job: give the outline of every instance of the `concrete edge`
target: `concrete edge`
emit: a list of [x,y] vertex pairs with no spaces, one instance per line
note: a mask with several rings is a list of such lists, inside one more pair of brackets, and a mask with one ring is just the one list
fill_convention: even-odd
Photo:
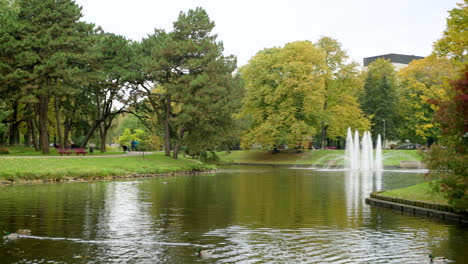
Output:
[[468,216],[464,215],[447,212],[409,205],[387,201],[379,199],[373,198],[366,198],[365,200],[366,204],[373,206],[378,206],[392,209],[396,211],[404,212],[409,213],[416,215],[425,216],[431,218],[437,218],[448,221],[452,222],[456,222],[464,224],[468,224]]

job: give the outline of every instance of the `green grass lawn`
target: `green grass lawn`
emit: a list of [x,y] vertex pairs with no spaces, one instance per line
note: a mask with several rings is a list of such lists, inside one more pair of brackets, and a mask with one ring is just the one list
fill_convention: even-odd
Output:
[[88,179],[102,177],[119,176],[134,174],[154,174],[187,171],[214,169],[214,166],[202,164],[198,162],[181,157],[177,160],[164,156],[164,153],[150,154],[152,155],[123,157],[67,158],[0,158],[0,181],[36,180],[47,179],[80,178]]
[[447,201],[439,194],[434,194],[431,189],[429,182],[419,184],[405,188],[389,190],[378,194],[380,195],[403,199],[415,201],[422,201],[432,203],[447,204]]
[[[272,163],[277,164],[319,164],[323,165],[326,164],[343,165],[344,163],[343,157],[345,150],[323,150],[305,151],[302,153],[297,153],[294,151],[281,151],[276,154],[272,154],[271,151],[253,150],[241,150],[239,151],[231,151],[231,153],[223,152],[219,152],[217,153],[221,160],[226,163],[243,163],[268,164]],[[399,166],[400,161],[421,161],[421,157],[418,150],[383,150],[384,166]]]
[[[43,156],[44,154],[43,155],[41,151],[35,151],[34,148],[30,147],[7,147],[10,153],[6,154],[0,154],[0,157],[5,156]],[[102,152],[98,150],[94,149],[93,155],[97,156],[102,155],[114,155],[123,154],[123,152],[118,150],[119,149],[110,149],[106,152]],[[49,156],[60,156],[56,149],[51,147],[50,150],[50,154],[47,155]],[[90,149],[86,149],[87,152]],[[73,155],[77,155],[75,154],[70,154]]]

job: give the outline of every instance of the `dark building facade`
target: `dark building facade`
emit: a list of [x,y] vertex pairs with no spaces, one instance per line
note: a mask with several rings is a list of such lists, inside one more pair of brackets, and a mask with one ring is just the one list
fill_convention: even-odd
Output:
[[411,61],[425,58],[420,56],[409,55],[397,54],[392,53],[390,54],[382,55],[364,58],[364,67],[368,66],[370,63],[380,58],[387,59],[398,68],[400,68],[404,65],[408,65]]

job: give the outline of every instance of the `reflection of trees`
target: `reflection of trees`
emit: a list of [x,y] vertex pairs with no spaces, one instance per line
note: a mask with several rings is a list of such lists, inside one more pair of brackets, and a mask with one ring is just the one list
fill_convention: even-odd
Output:
[[[222,245],[218,251],[253,252],[260,259],[267,255],[274,259],[269,250],[275,251],[279,248],[301,254],[313,264],[318,251],[331,252],[338,255],[350,253],[350,259],[359,259],[364,251],[374,256],[381,256],[385,253],[409,251],[424,254],[432,252],[438,255],[448,252],[458,256],[463,255],[468,235],[459,227],[440,224],[424,218],[403,216],[397,212],[366,206],[363,201],[371,191],[411,185],[422,180],[407,175],[391,173],[323,172],[297,170],[253,168],[248,171],[237,171],[233,173],[219,173],[214,175],[184,176],[148,180],[75,184],[6,187],[0,191],[0,223],[5,230],[13,231],[19,228],[30,228],[34,235],[56,237],[79,238],[83,243],[43,240],[35,246],[24,250],[36,258],[43,257],[48,260],[53,253],[66,258],[76,254],[91,255],[97,260],[103,261],[112,256],[120,260],[137,258],[164,260],[168,263],[183,263],[198,245]],[[54,253],[44,249],[51,246],[51,242],[64,253]],[[0,244],[0,259],[4,255]],[[172,246],[167,243],[186,243]]]
[[[0,222],[1,230],[13,232],[20,228],[31,229],[34,236],[55,238],[94,238],[99,214],[102,209],[102,203],[105,192],[105,183],[77,184],[56,184],[4,187],[0,192]],[[24,240],[15,245],[21,249],[21,254],[9,255],[4,251],[0,249],[0,259],[6,263],[27,259],[62,259],[66,256],[71,258],[77,251],[87,255],[93,245],[65,243],[61,240],[45,239],[47,240],[33,241]]]

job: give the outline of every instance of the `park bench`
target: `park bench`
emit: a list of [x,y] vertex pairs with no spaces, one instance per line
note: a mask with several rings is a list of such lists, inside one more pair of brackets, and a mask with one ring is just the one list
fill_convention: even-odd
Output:
[[64,154],[69,155],[71,154],[71,150],[69,149],[58,148],[57,151],[59,154],[63,156]]
[[77,156],[78,155],[83,154],[83,156],[88,153],[87,152],[84,148],[76,148],[74,149],[73,149]]

